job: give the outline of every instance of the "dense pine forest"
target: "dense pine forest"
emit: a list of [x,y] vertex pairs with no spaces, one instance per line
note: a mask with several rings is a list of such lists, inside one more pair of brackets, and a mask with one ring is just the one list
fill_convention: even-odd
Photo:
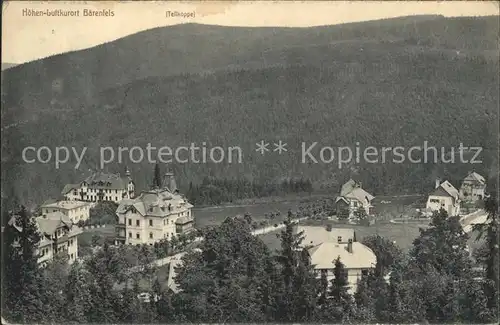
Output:
[[[2,312],[7,321],[26,323],[93,323],[250,322],[421,323],[493,323],[498,317],[498,208],[494,199],[486,201],[490,223],[476,226],[476,232],[484,237],[481,250],[470,252],[467,248],[468,235],[464,233],[457,217],[448,217],[444,211],[434,214],[428,228],[421,231],[407,255],[391,241],[376,235],[359,240],[373,250],[377,257],[377,265],[372,271],[362,277],[354,293],[348,291],[346,273],[341,259],[335,261],[335,277],[330,284],[324,276],[317,278],[309,261],[307,251],[299,249],[302,236],[293,231],[294,214],[290,212],[284,228],[278,235],[282,246],[276,251],[270,251],[262,241],[250,233],[252,220],[250,216],[229,218],[219,226],[208,228],[203,231],[204,240],[197,247],[201,250],[190,252],[183,257],[183,264],[177,268],[176,277],[180,292],[174,293],[166,288],[166,280],[160,278],[149,263],[154,259],[148,247],[123,246],[113,247],[106,243],[83,260],[68,267],[63,257],[56,257],[53,262],[44,268],[38,267],[33,245],[38,241],[34,220],[24,208],[15,211],[19,216],[19,225],[25,230],[21,233],[9,225],[4,231],[4,295]],[[126,257],[129,250],[137,250],[140,264],[132,264]],[[147,302],[136,299],[140,292],[150,294],[151,300]],[[137,265],[141,266],[140,272],[130,273],[130,268]],[[148,290],[140,286],[141,281],[147,283]],[[155,249],[169,249],[167,245]]]
[[[424,193],[432,188],[435,177],[445,178],[456,184],[472,167],[492,181],[498,179],[497,157],[498,113],[498,17],[468,18],[447,18],[436,16],[395,18],[371,22],[299,29],[287,28],[230,28],[187,24],[150,30],[90,49],[55,56],[10,68],[2,72],[2,195],[14,195],[30,206],[59,195],[64,184],[80,181],[85,173],[99,165],[99,146],[167,146],[174,147],[205,142],[209,146],[240,146],[243,153],[242,164],[171,164],[182,190],[187,192],[190,183],[200,185],[205,177],[247,179],[251,182],[279,184],[285,179],[310,179],[315,189],[330,189],[335,192],[351,175],[356,177],[375,194]],[[421,146],[424,141],[447,150],[460,145],[483,147],[480,164],[392,164],[351,163],[340,168],[335,164],[303,164],[300,158],[301,142],[315,142],[328,146],[354,146],[357,141],[363,146]],[[24,164],[21,156],[24,146],[51,146],[89,147],[82,164],[76,171],[74,158],[56,170],[53,164]],[[149,187],[149,162],[133,163],[125,158],[125,162],[106,165],[109,172],[122,172],[127,164],[140,190]],[[283,141],[288,144],[288,153],[281,155],[258,156],[254,144],[262,140],[271,142]],[[115,59],[104,67],[100,62],[111,55]]]

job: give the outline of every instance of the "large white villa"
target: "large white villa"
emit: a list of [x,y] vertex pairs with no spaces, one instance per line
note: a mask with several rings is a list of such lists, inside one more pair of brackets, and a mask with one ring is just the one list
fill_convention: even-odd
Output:
[[173,174],[167,173],[165,175],[162,187],[142,192],[139,196],[133,199],[125,199],[121,201],[116,213],[118,217],[118,223],[116,226],[116,244],[153,244],[163,239],[169,239],[180,234],[186,233],[194,229],[194,219],[191,210],[193,206],[188,202],[184,196],[178,193]]

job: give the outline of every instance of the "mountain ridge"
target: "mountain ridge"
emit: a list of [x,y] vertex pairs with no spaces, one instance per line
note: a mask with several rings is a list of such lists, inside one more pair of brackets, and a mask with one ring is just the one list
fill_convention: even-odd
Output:
[[[68,166],[55,171],[52,165],[22,164],[21,149],[28,145],[65,145],[88,146],[94,154],[98,146],[143,145],[147,143],[178,145],[187,142],[206,142],[227,145],[233,141],[243,143],[245,152],[252,152],[256,141],[262,138],[286,140],[292,146],[303,140],[320,140],[326,144],[351,145],[358,139],[380,145],[403,143],[409,146],[427,139],[439,145],[452,146],[463,140],[493,149],[494,118],[498,118],[496,109],[498,77],[496,34],[484,26],[492,26],[499,20],[497,16],[484,18],[436,18],[415,23],[410,19],[396,25],[393,21],[351,24],[349,28],[334,27],[294,29],[272,29],[251,34],[252,29],[238,30],[228,27],[217,27],[218,32],[206,31],[202,40],[192,32],[174,33],[170,27],[131,36],[86,50],[63,54],[2,72],[2,126],[15,125],[2,131],[2,182],[21,198],[34,202],[56,196],[64,184],[77,181],[80,173]],[[251,157],[242,166],[174,165],[182,186],[208,175],[219,177],[245,177],[270,181],[297,175],[312,179],[319,186],[336,186],[353,172],[377,193],[422,191],[437,173],[457,178],[470,166],[389,166],[373,165],[351,166],[342,170],[328,166],[301,165],[282,157],[264,161]],[[140,187],[146,187],[151,177],[151,165],[144,163],[130,166]],[[495,162],[494,153],[490,152],[478,170],[487,176]],[[90,155],[82,168],[94,168],[97,158]],[[107,166],[117,172],[122,166]],[[341,37],[349,40],[331,44]],[[186,31],[186,26],[176,28]]]

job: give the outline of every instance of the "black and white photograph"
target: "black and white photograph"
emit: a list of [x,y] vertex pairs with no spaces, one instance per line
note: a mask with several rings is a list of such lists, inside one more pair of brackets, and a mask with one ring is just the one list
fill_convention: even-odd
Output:
[[500,168],[500,4],[494,1],[2,1],[1,100],[1,324],[266,324],[499,324],[500,276],[499,196]]

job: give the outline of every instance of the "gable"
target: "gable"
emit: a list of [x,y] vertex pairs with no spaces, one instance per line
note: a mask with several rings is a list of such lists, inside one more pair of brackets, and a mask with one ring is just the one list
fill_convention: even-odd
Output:
[[436,189],[428,196],[448,197],[452,198],[452,196],[446,191],[441,187],[440,187]]

